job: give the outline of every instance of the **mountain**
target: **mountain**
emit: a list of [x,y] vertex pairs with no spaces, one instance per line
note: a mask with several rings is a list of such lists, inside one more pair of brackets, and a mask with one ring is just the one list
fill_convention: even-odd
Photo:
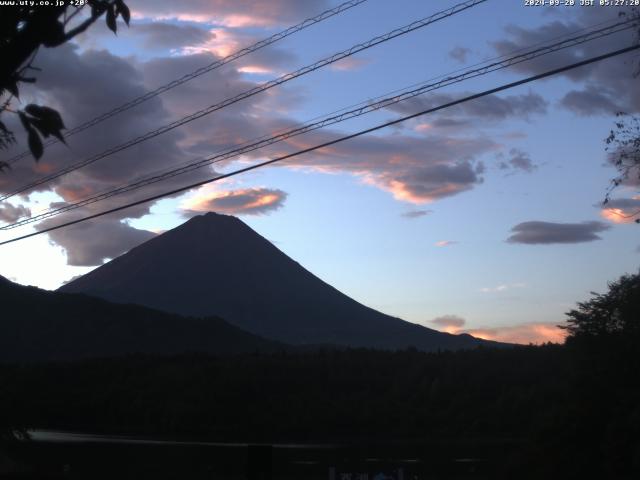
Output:
[[231,216],[209,213],[192,218],[178,227],[148,241],[125,254],[62,287],[59,291],[84,293],[116,302],[139,304],[174,313],[193,316],[216,315],[254,334],[293,344],[332,344],[346,346],[394,349],[412,346],[424,350],[472,347],[486,342],[467,335],[452,335],[433,330],[386,315],[360,304],[321,280],[291,259],[237,218]]
[[18,285],[0,276],[0,306],[2,313],[0,320],[0,361],[18,362],[27,361],[52,361],[124,355],[138,353],[171,355],[189,353],[228,354],[257,351],[280,351],[284,346],[276,342],[266,340],[237,328],[218,318],[186,318],[141,306],[117,304],[84,295],[53,292]]

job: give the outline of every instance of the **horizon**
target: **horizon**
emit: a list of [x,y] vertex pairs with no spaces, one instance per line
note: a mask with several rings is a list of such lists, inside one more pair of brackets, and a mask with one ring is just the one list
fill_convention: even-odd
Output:
[[[634,88],[638,53],[625,55],[468,103],[297,158],[103,218],[1,247],[0,274],[10,280],[52,290],[195,216],[211,211],[237,217],[313,274],[355,300],[380,312],[437,330],[514,343],[562,342],[564,313],[623,274],[638,272],[639,226],[620,217],[640,208],[637,184],[621,185],[607,210],[601,206],[614,173],[603,141],[614,127],[616,111],[640,112],[640,89]],[[53,204],[78,200],[144,174],[197,158],[425,80],[467,68],[479,62],[617,18],[618,8],[599,7],[524,8],[520,3],[497,1],[483,4],[244,101],[44,186],[41,191],[0,202],[0,221],[8,225],[27,212],[34,215]],[[100,22],[70,44],[40,51],[38,82],[21,93],[23,105],[36,100],[57,108],[70,128],[142,93],[340,3],[336,1],[300,2],[283,0],[273,3],[220,2],[217,8],[200,2],[132,1],[131,28],[120,25],[116,37]],[[38,164],[30,156],[0,176],[0,190],[3,194],[28,181],[352,45],[458,3],[447,0],[436,5],[410,0],[392,5],[372,0],[180,87],[96,128],[69,139],[69,147],[58,144],[48,148]],[[364,129],[388,120],[630,44],[634,34],[628,30],[585,45],[424,95],[329,129],[297,137],[216,166],[218,174]],[[147,190],[154,194],[214,175],[210,168]],[[0,232],[0,242],[62,221],[55,218],[30,227]],[[134,194],[81,209],[85,215],[140,198]],[[26,148],[20,134],[18,144],[5,153],[9,158]],[[73,213],[61,216],[67,221],[80,215]]]

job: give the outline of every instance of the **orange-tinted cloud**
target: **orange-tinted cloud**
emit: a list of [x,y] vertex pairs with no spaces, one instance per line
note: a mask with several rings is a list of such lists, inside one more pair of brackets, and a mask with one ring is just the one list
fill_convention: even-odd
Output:
[[206,212],[213,211],[219,213],[234,215],[259,215],[264,214],[282,207],[287,195],[286,192],[276,189],[256,188],[243,189],[209,193],[201,196],[197,196],[189,200],[183,204],[183,209],[189,212]]
[[638,219],[640,219],[640,196],[634,196],[633,198],[619,199],[614,199],[609,201],[606,208],[603,208],[600,213],[602,217],[614,223],[620,224],[627,223],[633,223]]
[[459,332],[466,323],[465,319],[456,315],[445,315],[432,319],[431,321],[436,327],[437,329],[445,332],[454,334]]
[[554,343],[563,343],[566,335],[566,332],[553,323],[528,323],[524,324],[492,328],[488,328],[470,329],[454,333],[467,333],[476,337],[484,339],[508,343],[525,344],[541,344],[549,342]]

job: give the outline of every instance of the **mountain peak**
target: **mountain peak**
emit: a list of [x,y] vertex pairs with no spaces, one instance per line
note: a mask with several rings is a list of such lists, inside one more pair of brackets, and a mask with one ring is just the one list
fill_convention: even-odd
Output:
[[134,303],[181,315],[201,317],[218,316],[252,333],[292,344],[335,344],[355,347],[404,348],[411,346],[426,350],[475,346],[484,342],[474,338],[445,334],[380,313],[353,300],[315,276],[290,258],[236,217],[209,212],[192,218],[178,227],[164,233],[131,250],[126,254],[61,287],[60,291],[85,293],[121,303]]

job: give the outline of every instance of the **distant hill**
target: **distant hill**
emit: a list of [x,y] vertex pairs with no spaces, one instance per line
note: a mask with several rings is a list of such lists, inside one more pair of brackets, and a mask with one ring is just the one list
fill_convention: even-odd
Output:
[[360,304],[321,280],[291,259],[237,218],[230,216],[209,213],[191,219],[182,225],[148,241],[122,256],[63,286],[59,291],[84,293],[120,303],[135,303],[178,314],[196,316],[216,315],[243,329],[261,336],[293,344],[332,344],[345,346],[396,349],[412,346],[424,350],[469,348],[482,344],[495,344],[466,335],[453,335],[436,331],[386,315]]
[[32,287],[20,286],[0,276],[0,361],[51,361],[114,356],[137,353],[172,355],[188,353],[230,354],[247,352],[280,350],[284,346],[276,342],[266,340],[237,328],[218,318],[186,318],[141,306],[110,303],[104,300],[83,295],[51,292]]

